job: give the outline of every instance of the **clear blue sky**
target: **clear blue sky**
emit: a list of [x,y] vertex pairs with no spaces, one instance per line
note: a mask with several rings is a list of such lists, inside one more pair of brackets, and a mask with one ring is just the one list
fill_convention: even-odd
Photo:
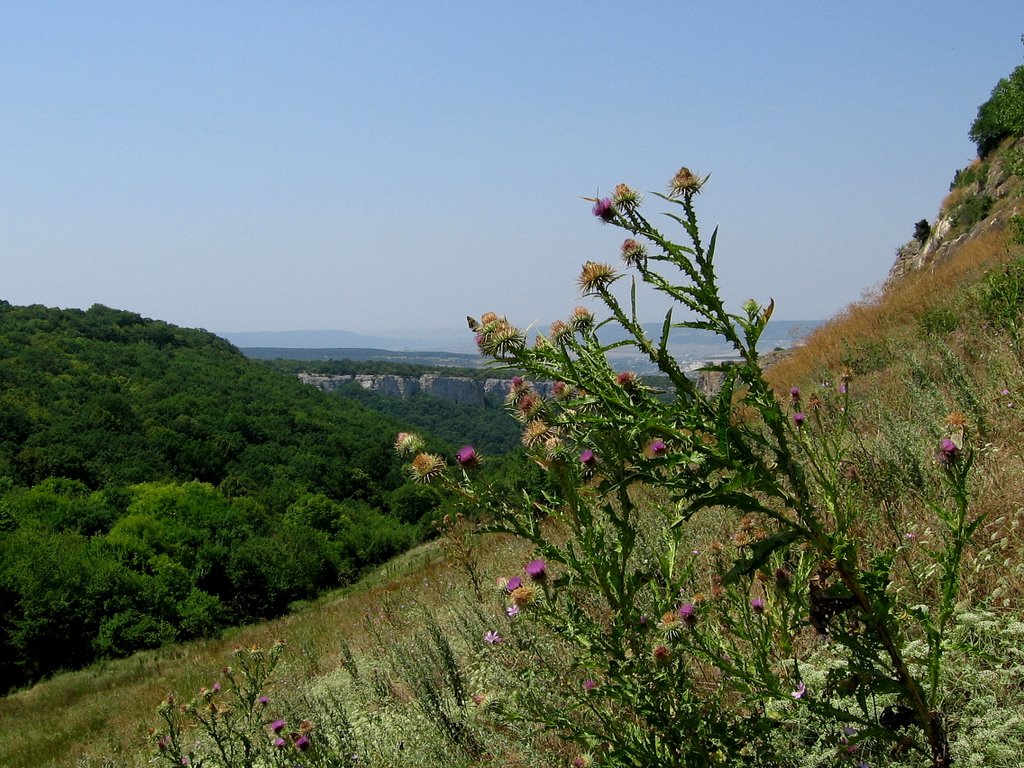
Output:
[[826,318],[882,280],[917,219],[934,218],[954,172],[975,155],[966,131],[996,82],[1024,61],[1024,2],[1003,2],[485,2],[204,2],[7,3],[0,12],[0,297],[13,303],[85,308],[96,302],[182,325],[221,331],[328,329],[374,332],[459,326],[464,316],[495,310],[524,325],[564,317],[577,303],[574,280],[583,260],[616,260],[622,233],[594,221],[580,196],[610,192],[617,182],[658,191],[681,164],[713,176],[700,205],[704,229],[720,226],[718,269],[730,303],[775,297],[779,319]]

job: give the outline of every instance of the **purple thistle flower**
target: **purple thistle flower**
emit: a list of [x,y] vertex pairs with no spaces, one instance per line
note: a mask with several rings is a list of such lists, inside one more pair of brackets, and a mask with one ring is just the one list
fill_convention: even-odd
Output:
[[692,603],[685,603],[678,608],[677,613],[680,619],[689,627],[695,626],[697,622],[696,609]]
[[765,605],[765,601],[761,598],[754,598],[750,600],[750,606],[754,613],[759,615],[764,613]]
[[263,695],[258,698],[258,703],[264,706],[265,706],[269,703],[269,699],[267,696]]
[[654,439],[646,446],[644,453],[647,458],[656,458],[666,454],[668,448],[666,443],[662,440],[658,439]]
[[586,449],[579,454],[579,461],[587,468],[593,468],[597,463],[597,457],[592,449]]
[[271,731],[275,733],[280,733],[285,726],[285,722],[283,719],[279,719],[272,722],[269,727]]
[[584,680],[582,685],[585,691],[590,691],[596,688],[597,684],[595,680],[589,678]]
[[472,446],[466,445],[459,450],[456,454],[456,459],[460,466],[466,469],[474,469],[479,465],[480,459],[478,454]]
[[795,405],[799,403],[801,398],[801,392],[799,388],[794,386],[790,388],[789,392],[791,398],[791,402]]
[[943,438],[940,443],[939,449],[937,453],[937,460],[943,467],[951,467],[957,462],[960,452],[960,448],[950,438]]
[[490,630],[485,634],[484,639],[488,644],[499,644],[503,642],[503,638],[496,631]]
[[212,687],[213,692],[217,692],[221,691],[222,687],[220,682],[215,682]]
[[310,740],[306,734],[301,734],[294,742],[294,747],[300,751],[304,751],[309,748],[310,744],[311,744]]
[[517,576],[511,578],[507,580],[505,589],[509,592],[512,592],[522,586],[522,579]]
[[287,745],[287,741],[284,738],[278,737],[272,741],[273,746],[279,748],[283,748]]
[[525,571],[530,578],[537,581],[542,581],[546,576],[546,562],[542,559],[535,559],[527,564],[525,567]]
[[795,412],[792,417],[794,423],[797,428],[802,427],[806,420],[806,414],[802,412]]
[[614,219],[615,213],[612,199],[607,197],[596,201],[592,209],[594,216],[599,218],[605,222],[609,222]]

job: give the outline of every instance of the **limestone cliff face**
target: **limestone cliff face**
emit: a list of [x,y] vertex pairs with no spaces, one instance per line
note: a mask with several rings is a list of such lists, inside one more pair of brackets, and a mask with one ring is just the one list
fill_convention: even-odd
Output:
[[[481,381],[465,377],[455,377],[432,373],[425,374],[419,377],[377,374],[332,375],[301,373],[297,376],[302,382],[316,387],[325,392],[330,392],[353,382],[365,389],[385,396],[407,398],[421,393],[433,396],[456,404],[482,406],[487,396],[501,400],[506,399],[511,387],[511,379],[491,378]],[[549,382],[536,382],[533,386],[541,396],[550,397],[553,384]]]
[[[1021,198],[1023,183],[1016,165],[1024,154],[1024,137],[1013,144],[994,153],[983,163],[977,162],[961,173],[970,172],[973,180],[952,190],[932,227],[928,238],[922,243],[912,239],[897,250],[897,258],[889,273],[889,281],[896,280],[907,274],[939,264],[950,258],[963,244],[990,231],[1004,229],[1011,218],[1024,212],[1024,203]],[[957,221],[963,214],[965,202],[987,200],[991,210],[983,217],[965,230]]]

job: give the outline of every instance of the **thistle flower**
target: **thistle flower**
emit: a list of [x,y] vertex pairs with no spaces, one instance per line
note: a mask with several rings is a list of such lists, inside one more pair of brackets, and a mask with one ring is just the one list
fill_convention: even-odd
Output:
[[790,388],[789,392],[791,400],[791,403],[795,406],[799,404],[801,400],[801,392],[799,388],[794,386]]
[[552,393],[555,399],[564,399],[572,394],[572,388],[563,381],[555,381],[552,386]]
[[456,460],[461,467],[471,470],[477,468],[480,463],[480,457],[472,446],[466,445],[459,450],[456,454]]
[[695,175],[687,167],[682,167],[674,176],[670,182],[669,187],[669,197],[691,197],[696,194],[698,194],[709,177],[701,178]]
[[546,577],[546,562],[542,559],[535,559],[527,564],[525,567],[525,571],[530,578],[536,581],[543,581]]
[[508,356],[525,345],[525,335],[517,328],[513,326],[506,320],[501,318],[483,327],[478,337],[478,346],[483,353],[497,357]]
[[591,691],[597,687],[597,684],[595,680],[589,678],[584,680],[582,686],[585,691]]
[[296,749],[300,751],[305,751],[310,747],[311,743],[309,737],[305,734],[301,734],[293,742]]
[[269,727],[272,732],[276,734],[281,732],[284,728],[286,723],[283,719],[279,719],[270,723]]
[[581,273],[577,281],[580,290],[584,295],[598,293],[606,290],[609,285],[616,280],[619,276],[611,265],[591,261],[587,261],[583,266]]
[[593,314],[585,307],[579,306],[574,309],[568,325],[575,331],[581,331],[589,328],[593,326],[594,320]]
[[941,440],[936,456],[938,463],[945,467],[951,467],[958,461],[961,450],[954,441],[948,438],[945,438]]
[[635,373],[627,371],[625,372],[621,372],[616,375],[616,383],[623,388],[629,390],[635,389],[637,387],[639,380]]
[[512,577],[506,581],[505,585],[505,589],[510,593],[521,587],[522,583],[522,579],[519,577]]
[[586,468],[591,469],[595,467],[597,463],[597,457],[592,449],[586,449],[580,453],[579,460]]
[[666,454],[668,449],[666,443],[662,440],[657,438],[650,441],[644,449],[644,456],[649,459],[660,457]]
[[613,198],[614,205],[624,210],[628,210],[635,209],[641,202],[641,195],[626,184],[620,183],[615,188]]
[[595,217],[599,218],[606,223],[615,219],[615,211],[612,199],[606,197],[595,201],[592,211]]
[[287,741],[282,737],[278,737],[272,740],[273,746],[279,749],[283,749],[287,745]]
[[765,601],[761,598],[754,598],[750,600],[750,606],[752,610],[755,614],[762,615],[765,609]]
[[626,239],[621,246],[621,256],[624,263],[630,266],[641,266],[646,263],[647,255],[646,248],[640,243],[633,239]]
[[423,450],[424,442],[420,436],[413,433],[400,432],[397,436],[394,446],[397,453],[404,456],[411,456]]
[[568,324],[560,320],[557,320],[552,323],[549,333],[550,339],[554,342],[558,342],[571,331],[571,329]]
[[679,607],[677,611],[679,617],[687,626],[691,628],[697,624],[696,607],[690,603],[685,603]]
[[523,585],[511,591],[511,597],[515,605],[520,607],[524,607],[534,602],[536,595],[534,588],[527,585]]
[[795,412],[792,417],[794,424],[798,429],[802,427],[806,420],[806,414],[802,412]]
[[544,443],[554,436],[550,426],[541,419],[533,419],[525,425],[521,440],[524,446],[531,447]]
[[423,483],[429,483],[442,474],[446,466],[444,461],[441,457],[434,454],[420,453],[414,458],[409,467],[410,476],[414,482]]
[[671,654],[669,647],[663,644],[659,644],[654,649],[652,655],[657,662],[664,662]]

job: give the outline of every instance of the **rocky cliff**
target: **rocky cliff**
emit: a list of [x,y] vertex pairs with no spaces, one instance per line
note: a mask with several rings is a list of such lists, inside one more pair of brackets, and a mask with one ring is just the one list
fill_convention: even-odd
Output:
[[957,173],[937,218],[930,226],[927,237],[910,241],[897,249],[897,257],[889,273],[889,280],[895,280],[907,274],[939,264],[950,258],[963,244],[988,232],[1005,228],[1011,220],[1024,214],[1024,206],[1021,196],[1024,191],[1024,137],[1001,148],[983,161],[979,159]]
[[[364,389],[386,396],[407,398],[419,394],[425,394],[462,405],[483,406],[489,395],[492,399],[504,400],[511,386],[511,379],[490,378],[482,381],[466,377],[458,377],[429,373],[418,377],[380,374],[331,375],[301,373],[297,376],[302,382],[316,387],[325,392],[330,392],[350,384],[357,384]],[[533,383],[542,396],[550,396],[551,382]]]

